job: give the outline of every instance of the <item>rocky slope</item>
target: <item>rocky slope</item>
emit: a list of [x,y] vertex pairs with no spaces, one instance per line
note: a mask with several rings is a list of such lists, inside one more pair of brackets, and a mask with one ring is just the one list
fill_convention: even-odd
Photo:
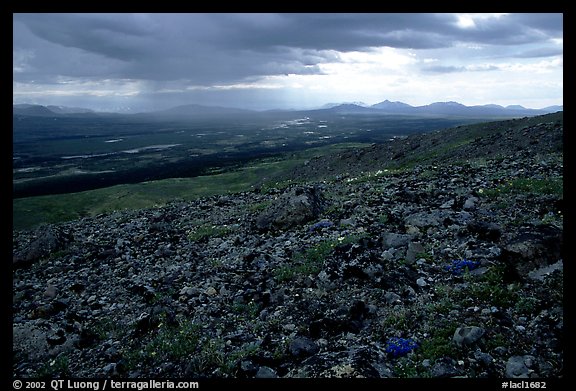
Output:
[[[433,154],[437,134],[415,136],[359,152],[317,159],[298,169],[298,185],[169,204],[155,209],[113,213],[13,234],[13,376],[250,378],[255,377],[486,377],[563,378],[564,333],[563,318],[563,209],[562,116],[545,117],[516,126],[462,137],[473,141],[448,144]],[[327,161],[339,170],[336,174],[325,167]],[[324,166],[323,178],[315,178]]]

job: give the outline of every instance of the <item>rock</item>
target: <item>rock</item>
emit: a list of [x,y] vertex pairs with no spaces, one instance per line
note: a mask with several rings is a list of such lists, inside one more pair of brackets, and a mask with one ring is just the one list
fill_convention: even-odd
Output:
[[79,337],[77,341],[75,341],[75,345],[80,349],[82,349],[90,347],[97,343],[98,339],[99,339],[97,334],[93,331],[89,329],[85,328],[83,328],[80,333]]
[[439,208],[442,209],[449,209],[453,207],[455,203],[455,200],[453,199],[451,199],[442,204]]
[[428,285],[424,278],[421,277],[416,280],[416,284],[421,287],[424,287]]
[[217,290],[213,287],[210,287],[206,289],[206,295],[210,296],[210,297],[214,296],[218,294]]
[[248,376],[254,376],[258,370],[257,366],[256,366],[249,360],[242,360],[240,363],[240,370],[246,374]]
[[53,346],[60,345],[66,342],[66,338],[64,330],[60,329],[59,329],[54,332],[48,334],[46,338],[47,341],[49,345]]
[[383,244],[386,248],[395,248],[405,246],[410,242],[415,235],[404,234],[400,234],[387,232],[382,234]]
[[339,223],[340,226],[343,227],[351,227],[355,225],[356,224],[355,219],[354,219],[348,218],[350,219],[341,219]]
[[528,378],[529,376],[530,370],[526,364],[525,360],[527,356],[513,356],[508,359],[506,364],[505,375],[509,378]]
[[528,277],[534,280],[542,281],[548,276],[557,270],[563,270],[563,261],[561,260],[551,265],[540,267],[542,268],[535,269],[528,273]]
[[410,235],[416,235],[420,234],[421,231],[420,230],[418,227],[411,225],[407,225],[405,226],[406,230],[406,233]]
[[255,378],[278,378],[277,372],[272,369],[272,368],[265,366],[261,366],[258,370],[255,376]]
[[369,310],[365,303],[362,301],[357,301],[350,307],[349,312],[349,319],[353,321],[357,321],[361,322],[368,314]]
[[46,331],[31,323],[13,325],[12,335],[14,347],[19,349],[26,355],[27,359],[41,362],[45,362],[47,359],[46,355],[50,346],[47,341]]
[[401,296],[393,292],[386,292],[384,296],[385,302],[392,305],[393,304],[401,303]]
[[185,287],[181,289],[179,293],[180,295],[184,295],[190,297],[192,297],[198,294],[198,290],[192,287]]
[[356,371],[354,367],[349,364],[343,364],[341,365],[337,365],[330,368],[330,377],[339,378],[349,378],[353,377],[356,373]]
[[395,249],[389,249],[384,251],[383,251],[381,255],[381,258],[388,261],[394,259],[394,254],[396,253]]
[[154,255],[161,258],[165,257],[169,257],[173,255],[174,253],[174,251],[168,246],[163,245],[158,248]]
[[410,264],[414,264],[419,254],[421,254],[425,252],[424,248],[420,242],[411,242],[408,244],[408,248],[406,252],[406,261]]
[[479,362],[486,367],[492,364],[493,363],[494,359],[490,354],[482,352],[483,351],[477,350],[474,353],[474,358]]
[[256,222],[257,228],[263,231],[270,230],[286,229],[303,224],[317,218],[324,207],[325,202],[319,187],[309,187],[305,188],[297,188],[283,195],[273,202],[274,203],[257,217]]
[[455,332],[453,337],[453,341],[459,346],[470,345],[476,342],[485,334],[485,330],[483,328],[475,326],[466,326],[457,328]]
[[[143,285],[135,284],[137,285],[133,285],[130,289],[133,293],[137,294],[143,297],[146,302],[150,303],[154,299],[156,295],[156,291],[152,286],[148,285]],[[93,301],[95,301],[97,296],[93,295],[94,299]],[[90,302],[92,297],[92,295],[89,299]]]
[[13,268],[25,268],[31,266],[32,264],[54,252],[63,249],[70,239],[69,235],[64,233],[62,230],[52,226],[45,226],[36,230],[36,239],[29,244],[29,245],[13,254]]
[[102,372],[106,375],[117,375],[116,366],[117,368],[117,363],[110,363],[108,364],[102,368]]
[[292,355],[299,358],[310,356],[315,354],[319,351],[319,347],[317,346],[315,342],[305,337],[297,337],[292,340],[289,346],[289,350]]
[[455,366],[454,360],[446,358],[447,359],[442,359],[438,362],[433,365],[430,371],[432,378],[446,378],[453,377],[459,375],[459,371]]
[[36,319],[39,318],[43,319],[47,319],[57,314],[60,310],[52,304],[45,304],[39,306],[32,311],[30,315],[32,319]]
[[53,285],[51,284],[47,286],[47,287],[43,294],[44,297],[48,298],[52,298],[56,297],[57,293],[56,287]]
[[441,226],[445,218],[449,216],[449,212],[442,210],[435,210],[428,212],[420,212],[412,214],[406,217],[404,221],[405,225],[413,226],[421,228],[431,226]]
[[472,210],[476,208],[476,203],[477,203],[479,199],[476,197],[472,196],[467,199],[464,204],[463,207],[464,210]]
[[499,240],[502,234],[501,227],[497,224],[481,221],[475,220],[468,223],[467,226],[468,231],[473,234],[476,234],[479,239],[487,241],[496,242]]
[[562,258],[562,247],[563,239],[562,230],[550,225],[540,225],[527,228],[521,228],[516,236],[507,242],[503,247],[501,258],[510,268],[514,276],[521,279],[526,278],[532,270],[541,268],[555,263]]

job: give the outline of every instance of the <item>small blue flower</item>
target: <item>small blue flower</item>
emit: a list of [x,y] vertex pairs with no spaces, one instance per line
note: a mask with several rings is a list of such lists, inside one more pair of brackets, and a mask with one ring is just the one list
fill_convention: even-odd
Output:
[[309,228],[309,233],[318,229],[330,227],[334,225],[331,221],[326,220],[322,220],[314,224]]
[[466,269],[471,270],[476,269],[480,265],[480,261],[472,261],[464,259],[460,260],[453,260],[451,265],[445,266],[445,270],[450,272],[455,275],[462,275]]
[[418,347],[418,343],[412,339],[409,339],[393,337],[388,340],[386,346],[386,352],[392,354],[393,357],[398,357],[403,356],[410,352]]

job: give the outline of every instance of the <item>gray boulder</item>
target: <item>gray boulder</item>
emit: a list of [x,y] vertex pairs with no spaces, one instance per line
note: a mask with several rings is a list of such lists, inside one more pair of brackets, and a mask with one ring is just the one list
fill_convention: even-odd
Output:
[[13,264],[14,268],[25,268],[30,266],[39,260],[48,256],[54,252],[63,249],[70,239],[70,237],[59,229],[51,226],[43,226],[36,231],[36,239],[29,244],[13,254]]
[[485,334],[485,330],[483,328],[475,326],[466,326],[457,328],[453,336],[453,341],[459,346],[470,345],[478,341]]
[[513,356],[508,359],[506,364],[505,375],[509,378],[528,378],[531,371],[527,365],[526,361],[531,362],[530,359],[534,358],[530,356]]
[[519,278],[525,278],[532,270],[544,267],[558,262],[562,257],[563,235],[562,230],[550,225],[540,225],[527,228],[522,228],[518,235],[507,241],[503,248],[501,255],[502,260],[508,265],[513,275]]
[[278,376],[276,372],[271,368],[269,367],[263,366],[258,369],[258,370],[255,376],[255,378],[278,378]]
[[291,354],[295,357],[305,357],[310,356],[316,354],[319,350],[318,345],[312,340],[308,338],[304,337],[298,337],[293,340],[290,344],[289,349]]
[[305,188],[296,188],[282,195],[274,201],[272,205],[259,215],[256,220],[256,224],[257,228],[263,231],[272,230],[281,230],[286,229],[303,224],[317,218],[323,209],[325,201],[318,187],[309,187]]

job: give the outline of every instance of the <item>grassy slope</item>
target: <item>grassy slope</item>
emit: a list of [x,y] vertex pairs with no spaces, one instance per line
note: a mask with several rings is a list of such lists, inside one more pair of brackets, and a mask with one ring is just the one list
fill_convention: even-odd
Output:
[[264,159],[235,170],[208,176],[189,178],[176,178],[132,184],[127,184],[75,193],[13,199],[13,228],[19,230],[32,228],[43,223],[56,223],[123,209],[135,209],[156,207],[177,199],[184,200],[192,200],[200,197],[247,191],[258,185],[268,185],[279,174],[287,172],[295,166],[310,158],[344,149],[364,147],[368,144],[341,144],[317,148],[289,155],[282,159]]

